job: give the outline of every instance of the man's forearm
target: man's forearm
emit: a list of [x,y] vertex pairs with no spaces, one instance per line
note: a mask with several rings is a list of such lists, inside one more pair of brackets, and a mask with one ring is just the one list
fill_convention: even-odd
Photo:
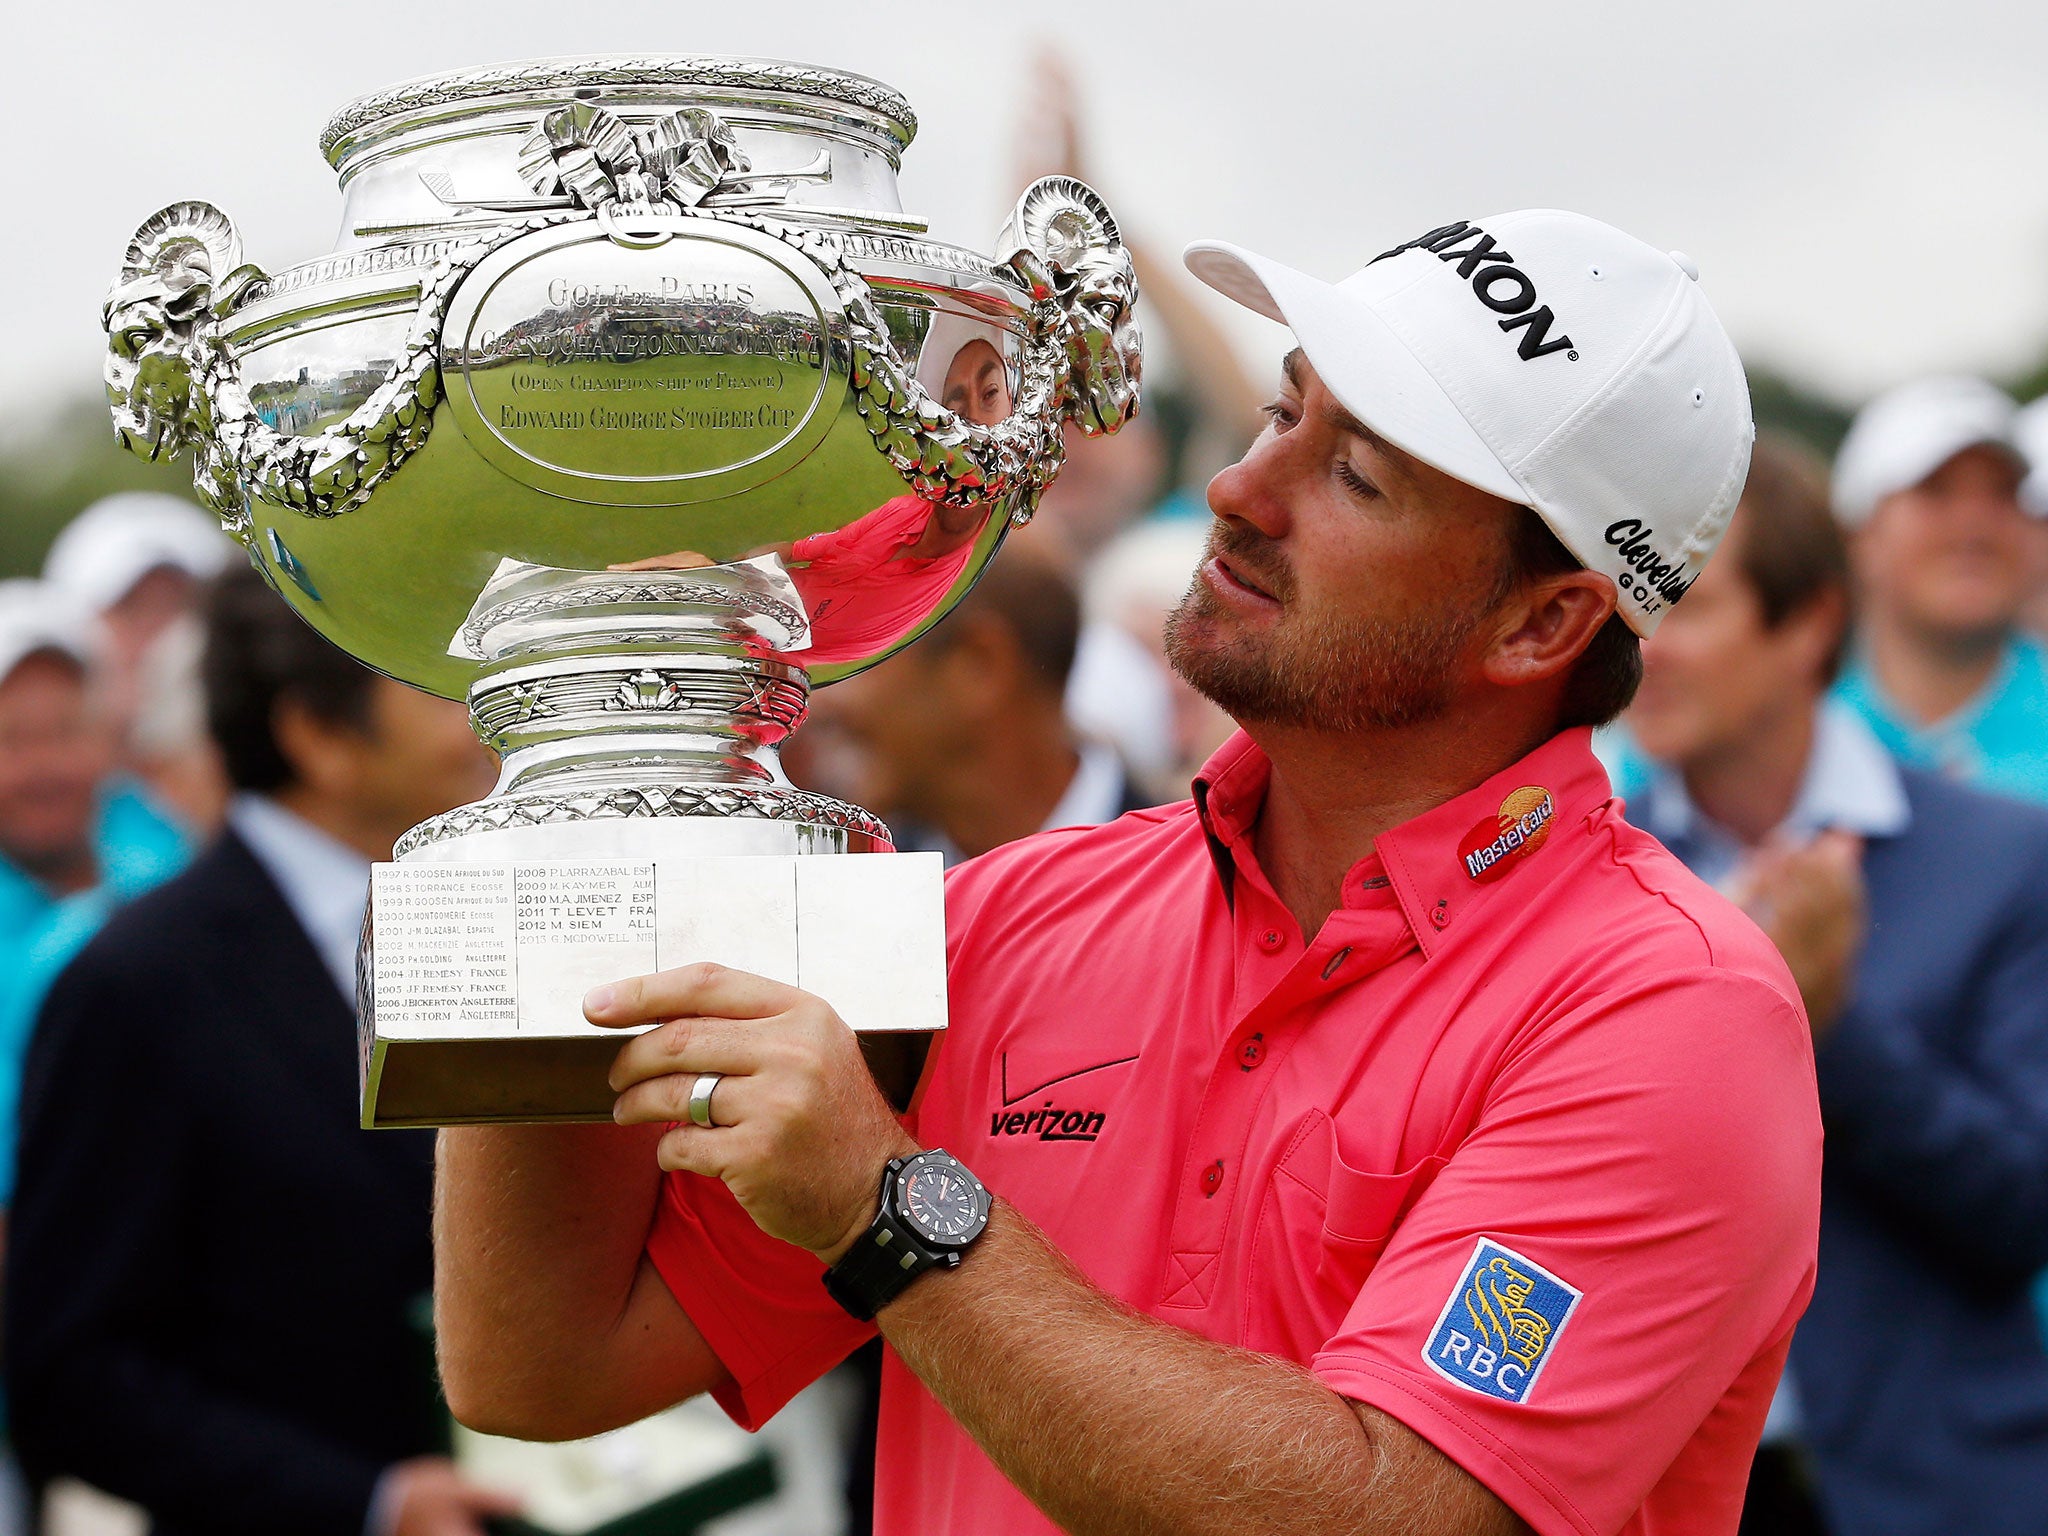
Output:
[[[654,1127],[564,1126],[444,1129],[438,1143],[435,1221],[436,1327],[445,1390],[458,1419],[477,1426],[552,1438],[619,1415],[612,1405],[633,1383],[618,1380],[615,1335],[642,1280],[644,1246],[659,1190]],[[579,1403],[585,1390],[604,1393],[605,1403]]]
[[1141,1533],[1270,1532],[1508,1533],[1523,1529],[1506,1508],[1432,1447],[1397,1422],[1352,1405],[1291,1363],[1225,1347],[1133,1312],[1094,1288],[1015,1210],[999,1202],[988,1231],[957,1271],[926,1278],[911,1287],[877,1319],[891,1346],[1010,1479],[1073,1536],[1137,1536]]

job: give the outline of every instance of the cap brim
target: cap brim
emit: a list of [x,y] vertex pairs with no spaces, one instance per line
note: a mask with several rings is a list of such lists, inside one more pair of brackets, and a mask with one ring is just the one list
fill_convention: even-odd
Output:
[[1509,501],[1532,505],[1534,499],[1479,435],[1450,396],[1370,304],[1336,286],[1230,244],[1204,241],[1191,244],[1184,253],[1185,266],[1201,281],[1245,307],[1288,326],[1322,382],[1351,415],[1394,446],[1458,480]]

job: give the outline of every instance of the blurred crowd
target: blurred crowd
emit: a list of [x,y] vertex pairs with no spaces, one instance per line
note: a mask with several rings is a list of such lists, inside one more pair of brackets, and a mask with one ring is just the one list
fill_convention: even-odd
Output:
[[[354,1131],[353,968],[369,865],[412,823],[486,792],[493,770],[459,707],[372,675],[305,630],[192,504],[136,492],[86,508],[52,545],[41,577],[0,583],[0,1202],[7,1205],[4,1366],[11,1438],[26,1476],[3,1519],[22,1529],[48,1488],[74,1479],[136,1503],[155,1531],[469,1536],[515,1518],[517,1505],[452,1457],[421,1312],[429,1287],[430,1133]],[[2037,1530],[2048,1504],[2048,1347],[2037,1299],[2048,1241],[2048,400],[2024,408],[1982,379],[1932,377],[1887,392],[1864,407],[1833,463],[1767,434],[1722,552],[1648,643],[1638,703],[1599,744],[1630,815],[1749,912],[1783,952],[1811,1014],[1828,1137],[1820,1277],[1758,1458],[1744,1530],[1846,1535]],[[1017,838],[1176,799],[1232,726],[1167,666],[1160,633],[1201,555],[1211,525],[1201,486],[1251,440],[1270,380],[1251,378],[1171,262],[1137,244],[1152,387],[1147,412],[1116,438],[1071,441],[1065,472],[983,581],[925,641],[814,698],[812,719],[784,754],[792,778],[879,811],[904,845],[966,860]],[[863,1529],[863,1368],[859,1363],[795,1406],[779,1454],[783,1512],[728,1517],[722,1531]],[[1056,74],[1044,83],[1025,168],[1089,174],[1072,107]]]

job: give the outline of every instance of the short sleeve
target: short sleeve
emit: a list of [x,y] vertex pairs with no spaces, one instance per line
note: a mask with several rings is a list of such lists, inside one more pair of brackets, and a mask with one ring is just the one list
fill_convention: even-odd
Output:
[[[1809,1036],[1799,1008],[1764,981],[1704,967],[1613,992],[1532,1026],[1497,1069],[1474,1127],[1394,1233],[1337,1333],[1312,1361],[1316,1375],[1344,1397],[1379,1408],[1423,1435],[1547,1536],[1618,1532],[1667,1474],[1681,1484],[1722,1454],[1747,1466],[1792,1327],[1812,1290],[1818,1226],[1821,1133]],[[1711,1481],[1740,1490],[1741,1471]]]
[[752,1431],[874,1333],[872,1326],[857,1322],[831,1300],[822,1283],[823,1266],[813,1254],[762,1233],[722,1182],[694,1174],[673,1172],[666,1177],[647,1245],[649,1258],[675,1298],[728,1372],[731,1382],[714,1390],[714,1398],[737,1423]]

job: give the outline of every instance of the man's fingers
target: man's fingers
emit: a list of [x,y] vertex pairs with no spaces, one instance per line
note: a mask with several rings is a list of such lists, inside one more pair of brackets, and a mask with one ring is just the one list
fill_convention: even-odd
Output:
[[[664,1124],[689,1123],[689,1099],[700,1074],[691,1072],[653,1078],[628,1087],[615,1101],[614,1118],[618,1124]],[[774,1089],[763,1087],[763,1078],[749,1074],[721,1075],[712,1092],[710,1108],[713,1124],[708,1129],[730,1129],[777,1103]]]
[[657,1145],[657,1162],[663,1170],[696,1173],[707,1177],[722,1178],[727,1165],[719,1142],[720,1130],[681,1125],[670,1130]]
[[744,1074],[758,1071],[764,1059],[764,1045],[757,1020],[692,1017],[674,1019],[629,1040],[615,1057],[608,1079],[613,1092],[621,1093],[636,1084],[665,1075],[713,1073]]
[[708,1016],[738,1019],[769,1017],[790,1007],[802,995],[796,988],[749,973],[707,963],[698,963],[593,988],[584,999],[584,1014],[591,1023],[605,1027],[633,1027],[655,1021],[690,1016]]

